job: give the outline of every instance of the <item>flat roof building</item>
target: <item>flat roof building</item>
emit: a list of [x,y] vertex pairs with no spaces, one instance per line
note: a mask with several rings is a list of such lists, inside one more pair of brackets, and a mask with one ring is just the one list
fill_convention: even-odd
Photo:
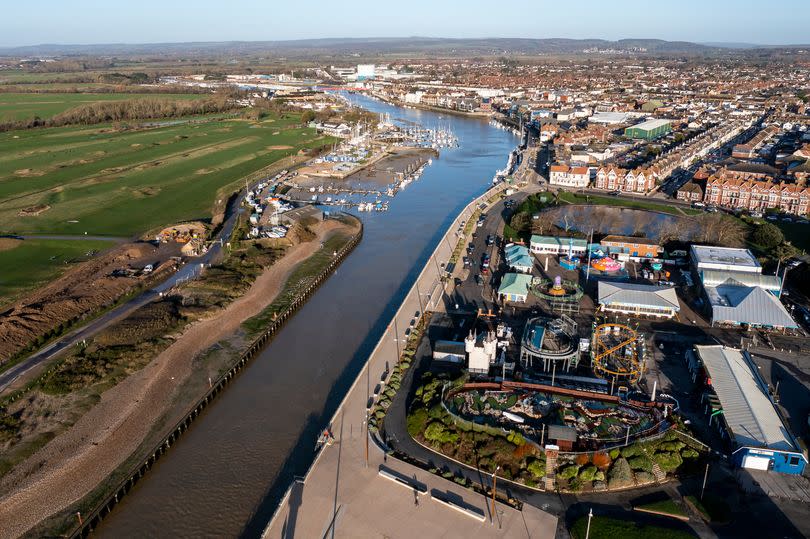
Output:
[[766,385],[760,376],[748,352],[719,345],[703,346],[697,345],[694,350],[698,360],[702,364],[707,376],[706,382],[718,399],[723,412],[716,415],[723,430],[732,442],[732,460],[738,466],[751,469],[768,470],[791,474],[801,474],[807,463],[807,459],[793,436],[775,408]]
[[695,268],[702,279],[702,274],[704,270],[722,270],[755,273],[761,273],[762,269],[759,263],[753,255],[748,249],[699,245],[692,245],[690,249],[692,262]]
[[544,254],[560,254],[567,255],[570,251],[575,255],[584,255],[587,251],[587,240],[575,238],[548,236],[532,235],[530,239],[530,248],[533,253]]
[[639,124],[629,127],[625,129],[625,136],[629,138],[648,140],[653,140],[667,134],[672,131],[671,121],[663,119],[651,119]]

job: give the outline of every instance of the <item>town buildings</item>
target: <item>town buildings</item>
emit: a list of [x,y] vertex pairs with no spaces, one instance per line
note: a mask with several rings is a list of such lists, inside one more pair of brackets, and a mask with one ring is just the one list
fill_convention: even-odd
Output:
[[594,185],[595,188],[604,190],[646,194],[655,188],[658,175],[654,169],[640,170],[635,171],[622,169],[617,167],[607,166],[609,167],[601,167],[597,170]]
[[581,166],[554,165],[550,167],[549,182],[552,185],[576,188],[584,188],[588,186],[590,182],[590,174],[587,167]]
[[776,180],[766,174],[738,172],[723,168],[710,176],[706,181],[705,193],[703,199],[706,203],[734,209],[763,212],[769,209],[776,209],[789,213],[799,215],[806,215],[810,210],[810,189],[803,180],[795,184]]
[[636,139],[653,140],[662,136],[672,131],[672,124],[670,120],[662,119],[651,119],[639,124],[626,128],[624,132],[626,137]]

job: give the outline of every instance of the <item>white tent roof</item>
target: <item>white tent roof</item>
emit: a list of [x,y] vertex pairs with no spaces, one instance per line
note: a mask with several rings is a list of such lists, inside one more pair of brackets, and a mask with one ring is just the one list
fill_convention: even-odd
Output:
[[746,286],[722,285],[715,287],[705,285],[705,290],[712,307],[712,318],[714,322],[730,322],[760,326],[797,328],[797,325],[777,298],[772,294],[764,289],[757,286],[750,287]]

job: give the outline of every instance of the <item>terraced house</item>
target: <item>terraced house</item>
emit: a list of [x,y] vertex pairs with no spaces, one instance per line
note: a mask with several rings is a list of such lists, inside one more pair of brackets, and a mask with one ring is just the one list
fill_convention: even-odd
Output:
[[762,211],[772,208],[777,208],[791,214],[806,215],[810,209],[810,189],[803,181],[792,184],[777,181],[767,176],[735,173],[722,169],[708,178],[705,190],[704,202],[729,208],[756,211]]
[[637,193],[647,193],[655,188],[658,175],[655,169],[626,170],[618,167],[602,167],[597,170],[594,187],[597,189]]

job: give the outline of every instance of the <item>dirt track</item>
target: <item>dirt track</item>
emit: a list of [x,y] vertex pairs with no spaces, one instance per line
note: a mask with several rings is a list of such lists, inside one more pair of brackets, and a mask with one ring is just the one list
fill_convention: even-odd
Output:
[[292,247],[284,257],[258,277],[246,294],[210,318],[199,321],[187,329],[180,338],[145,367],[102,395],[101,401],[67,431],[57,437],[7,475],[0,483],[0,492],[9,493],[0,498],[0,537],[18,537],[45,518],[67,507],[84,496],[111,473],[136,449],[154,424],[171,405],[178,387],[190,376],[193,358],[220,340],[237,331],[242,321],[257,314],[274,299],[297,264],[308,258],[335,229],[344,226],[334,220],[321,223],[315,240]]

